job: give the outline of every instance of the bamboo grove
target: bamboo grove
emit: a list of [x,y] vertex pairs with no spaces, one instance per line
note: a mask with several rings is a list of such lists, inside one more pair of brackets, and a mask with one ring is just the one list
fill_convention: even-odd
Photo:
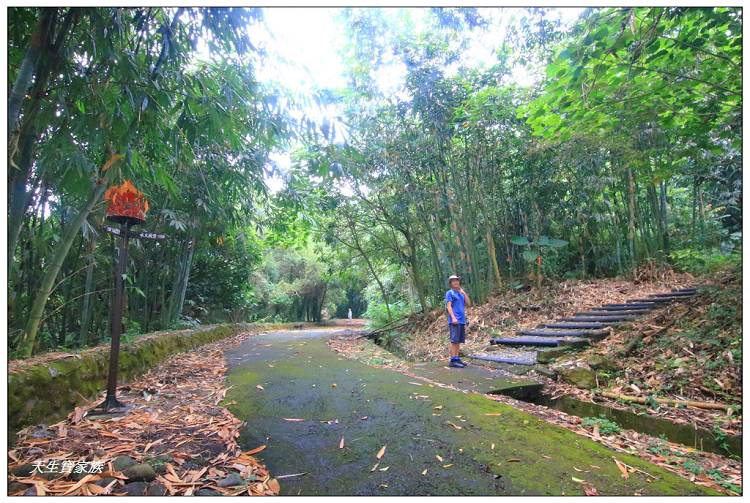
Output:
[[[494,291],[531,284],[540,289],[559,278],[622,275],[647,260],[677,263],[715,253],[737,252],[741,238],[742,10],[734,8],[680,8],[588,9],[569,27],[546,17],[545,9],[515,10],[490,64],[470,62],[470,37],[497,28],[482,9],[424,9],[418,24],[408,10],[341,9],[338,21],[347,41],[341,52],[347,76],[346,88],[316,90],[315,99],[337,113],[322,120],[307,118],[284,85],[261,85],[255,73],[270,56],[250,40],[263,25],[262,10],[234,8],[13,8],[8,10],[8,349],[17,357],[55,348],[83,347],[105,341],[113,271],[114,238],[104,231],[104,191],[113,184],[132,179],[153,207],[143,229],[170,235],[161,242],[134,241],[127,278],[126,329],[130,335],[197,322],[312,319],[353,311],[384,320],[438,306],[447,274],[461,274],[478,302]],[[281,192],[269,194],[266,185],[271,153],[289,150],[293,161]]]
[[[262,175],[268,152],[286,138],[286,123],[273,93],[257,86],[252,67],[259,60],[247,38],[257,21],[259,12],[245,9],[79,8],[9,9],[9,44],[8,191],[8,310],[10,351],[20,355],[55,346],[71,347],[97,343],[105,336],[112,280],[113,238],[104,232],[104,192],[110,185],[133,178],[155,208],[146,224],[149,230],[166,232],[171,238],[163,243],[135,242],[127,284],[128,308],[125,328],[135,333],[172,326],[183,311],[190,274],[213,268],[213,276],[203,279],[222,281],[223,298],[214,298],[202,310],[218,309],[226,315],[239,306],[237,282],[242,281],[241,269],[252,265],[254,235],[248,221],[254,197],[263,192]],[[208,62],[194,58],[197,43],[205,43],[213,56]]]
[[[477,69],[461,65],[466,46],[455,32],[476,29],[477,20],[453,10],[453,17],[416,36],[395,35],[395,54],[406,67],[406,89],[396,97],[378,95],[369,79],[378,69],[354,58],[352,87],[342,99],[351,135],[347,146],[339,149],[332,167],[341,166],[342,176],[353,188],[353,196],[339,199],[338,219],[331,223],[330,235],[359,253],[377,282],[373,261],[399,264],[421,306],[436,307],[440,301],[446,276],[454,272],[464,276],[479,302],[495,289],[548,278],[606,276],[626,273],[645,260],[672,262],[680,258],[738,246],[741,235],[741,12],[736,9],[588,9],[567,32],[533,13],[518,28],[527,32],[524,45],[512,33],[497,51],[498,65]],[[394,23],[371,12],[350,15],[354,43],[370,48]],[[509,70],[519,59],[539,61],[544,75],[536,87],[519,85]],[[312,155],[307,164],[332,163]]]

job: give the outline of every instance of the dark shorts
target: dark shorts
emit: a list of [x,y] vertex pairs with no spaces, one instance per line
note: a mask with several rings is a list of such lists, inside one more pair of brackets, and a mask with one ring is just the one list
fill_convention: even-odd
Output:
[[449,324],[450,340],[451,343],[465,343],[465,324]]

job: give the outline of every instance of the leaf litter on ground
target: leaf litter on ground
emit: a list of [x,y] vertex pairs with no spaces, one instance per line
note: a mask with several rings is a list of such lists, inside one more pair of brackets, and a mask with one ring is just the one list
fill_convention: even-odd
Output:
[[[37,495],[79,495],[120,494],[127,481],[121,472],[115,471],[111,461],[125,454],[141,464],[165,454],[172,457],[162,474],[158,469],[155,482],[164,486],[168,495],[191,495],[201,488],[210,489],[224,495],[273,495],[279,493],[279,484],[269,473],[266,467],[253,456],[267,447],[262,445],[243,452],[237,442],[243,423],[220,404],[226,393],[224,378],[227,370],[223,351],[237,346],[252,333],[245,332],[230,338],[202,346],[199,351],[191,351],[175,355],[162,362],[139,378],[118,390],[118,398],[133,407],[122,416],[88,416],[89,411],[103,401],[104,393],[74,410],[65,420],[49,426],[40,425],[29,427],[17,433],[17,442],[9,452],[9,482],[19,482],[33,488]],[[11,474],[14,469],[41,460],[63,460],[101,462],[104,466],[102,473],[91,473],[77,481],[68,479],[69,473],[49,481],[38,473],[28,477],[18,477]],[[219,487],[218,481],[233,472],[249,482],[238,487]],[[95,483],[109,477],[115,479],[103,488]]]

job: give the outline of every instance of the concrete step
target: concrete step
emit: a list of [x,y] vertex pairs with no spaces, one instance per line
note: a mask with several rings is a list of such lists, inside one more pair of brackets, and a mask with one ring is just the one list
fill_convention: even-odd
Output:
[[652,303],[632,303],[630,304],[606,304],[600,307],[596,308],[596,310],[618,311],[622,310],[641,309],[647,311],[652,310],[658,307],[658,304]]
[[557,321],[572,322],[623,322],[632,321],[638,318],[636,316],[626,315],[628,316],[622,315],[624,316],[576,316],[562,319]]
[[626,315],[641,316],[651,311],[646,309],[647,310],[623,310],[617,311],[597,310],[593,310],[585,312],[580,312],[574,314],[577,316],[615,316]]
[[564,346],[584,346],[589,344],[589,339],[569,337],[571,338],[559,337],[546,337],[534,336],[532,337],[495,338],[490,341],[493,344],[508,346],[545,346],[549,347]]
[[602,329],[615,324],[617,324],[613,322],[552,322],[544,325],[545,328],[558,329]]
[[651,297],[665,298],[680,297],[690,297],[695,295],[695,292],[673,292],[675,291],[668,293],[659,293],[651,295]]
[[655,309],[660,307],[661,303],[653,299],[649,300],[639,301],[633,300],[629,300],[625,302],[627,303],[621,304],[608,304],[604,306],[617,306],[628,307],[632,306],[644,308],[650,308]]
[[507,346],[550,346],[555,347],[561,345],[561,339],[558,337],[519,337],[515,338],[494,338],[489,341],[492,344]]
[[647,298],[639,298],[626,301],[630,304],[639,303],[650,303],[663,304],[671,302],[674,299],[668,298],[649,297]]
[[514,357],[485,354],[473,354],[471,355],[467,355],[467,358],[479,360],[518,365],[536,365],[536,356],[530,357]]
[[607,336],[609,332],[605,330],[566,329],[528,329],[519,331],[518,334],[522,336],[541,337],[583,337],[598,340]]

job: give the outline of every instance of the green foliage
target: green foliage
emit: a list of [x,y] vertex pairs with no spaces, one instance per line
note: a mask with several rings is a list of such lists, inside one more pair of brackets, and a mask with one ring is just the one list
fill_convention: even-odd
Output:
[[691,460],[685,460],[682,464],[683,468],[693,474],[698,475],[704,473],[704,468],[695,461]]
[[665,441],[661,440],[653,440],[649,441],[649,445],[647,451],[653,454],[664,457],[670,456],[676,454],[667,446]]
[[677,270],[697,274],[711,274],[716,272],[741,263],[741,253],[724,253],[717,249],[709,250],[682,249],[670,253],[669,258]]
[[[364,314],[364,317],[368,319],[368,328],[376,329],[386,325],[389,323],[389,318],[385,303],[379,302],[374,303],[370,302],[367,309]],[[402,302],[398,301],[397,302],[389,304],[391,315],[394,321],[410,314],[409,307]]]
[[[15,8],[8,11],[11,31],[9,78],[19,90],[18,114],[9,118],[9,161],[17,168],[9,173],[10,200],[9,281],[9,324],[14,335],[11,343],[18,344],[22,333],[24,353],[71,343],[69,334],[79,334],[73,346],[97,342],[105,335],[111,280],[113,241],[100,229],[104,222],[103,188],[130,178],[152,203],[145,229],[170,235],[170,242],[132,242],[130,251],[128,319],[138,322],[142,330],[165,328],[178,318],[184,304],[193,257],[185,245],[194,243],[195,260],[226,270],[253,262],[252,253],[222,254],[220,243],[251,231],[253,207],[265,190],[262,175],[270,151],[285,143],[290,133],[284,111],[279,108],[274,91],[257,85],[253,70],[262,55],[249,45],[248,31],[257,27],[259,10],[236,8],[101,8]],[[200,289],[187,294],[188,304],[202,301],[229,311],[244,308],[236,287],[225,291]],[[37,58],[27,44],[35,37],[36,19],[50,20],[49,30],[41,35],[55,38],[54,47]],[[196,57],[199,38],[211,49],[210,61]],[[29,75],[19,72],[23,61],[31,62]],[[35,337],[40,325],[47,336]],[[228,254],[236,264],[227,265]],[[234,276],[245,281],[249,275]]]
[[[322,321],[323,310],[326,306],[326,300],[332,292],[335,298],[338,288],[329,272],[329,264],[325,261],[330,259],[324,246],[310,244],[299,249],[291,248],[267,248],[260,269],[253,273],[249,284],[253,284],[251,297],[253,303],[252,316],[256,319],[272,319],[276,321]],[[327,316],[335,314],[327,309]]]
[[729,446],[727,440],[728,436],[718,425],[714,425],[712,432],[715,440],[720,447],[722,449],[729,454]]
[[604,435],[611,435],[616,434],[621,432],[621,428],[618,424],[603,417],[596,418],[594,417],[586,417],[582,419],[582,426],[589,428],[593,428],[595,425],[599,425],[599,432]]
[[[741,10],[737,8],[591,8],[570,28],[548,18],[546,9],[528,9],[507,26],[508,38],[492,48],[497,60],[478,66],[465,57],[473,40],[499,28],[478,9],[431,9],[418,19],[408,10],[344,9],[339,17],[347,40],[343,53],[348,81],[344,90],[314,90],[309,100],[327,111],[325,120],[303,117],[288,89],[259,84],[254,70],[270,63],[265,52],[250,44],[249,32],[261,28],[260,10],[236,8],[97,8],[11,8],[8,15],[9,137],[9,345],[24,352],[95,343],[106,336],[114,240],[100,231],[104,220],[101,187],[130,178],[152,203],[145,229],[170,234],[168,242],[133,241],[130,252],[127,319],[145,331],[196,322],[255,319],[297,320],[365,313],[376,327],[413,312],[440,307],[448,274],[460,274],[472,299],[480,302],[507,284],[521,287],[531,270],[537,279],[617,275],[644,260],[669,258],[678,269],[706,275],[738,263],[741,249]],[[292,153],[284,190],[267,195],[264,178],[272,171],[271,152]],[[39,58],[28,45],[36,35],[60,40]],[[516,70],[543,79],[527,86],[517,83]],[[50,31],[36,34],[39,19],[51,21]],[[738,362],[742,351],[734,340],[727,349]],[[394,74],[403,75],[403,86],[393,88]],[[197,49],[203,42],[210,48],[208,58]],[[719,337],[696,330],[714,344]]]

